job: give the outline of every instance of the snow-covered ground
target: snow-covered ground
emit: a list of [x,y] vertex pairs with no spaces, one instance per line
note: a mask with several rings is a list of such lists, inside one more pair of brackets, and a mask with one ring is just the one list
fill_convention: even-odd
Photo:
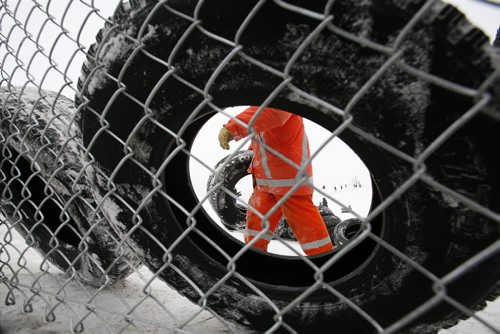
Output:
[[[180,333],[249,333],[246,329],[230,323],[226,323],[211,313],[193,304],[170,288],[160,280],[154,278],[152,273],[144,266],[116,286],[101,290],[80,284],[68,279],[65,274],[50,264],[43,263],[43,258],[32,249],[27,247],[22,237],[12,230],[12,241],[6,225],[0,225],[1,246],[0,263],[0,326],[5,333],[43,334],[69,332],[82,321],[86,333],[157,333],[174,332],[174,328]],[[475,319],[471,318],[445,330],[441,330],[439,334],[484,334],[492,332]],[[500,331],[500,298],[494,302],[490,302],[485,309],[476,314]],[[15,295],[16,305],[6,306],[6,301],[11,299],[10,292]],[[27,313],[23,311],[23,307],[27,302],[31,303],[32,312]],[[45,320],[54,308],[55,320],[51,322]],[[16,282],[16,289],[9,285],[9,281]],[[39,289],[44,291],[38,295],[34,294]]]

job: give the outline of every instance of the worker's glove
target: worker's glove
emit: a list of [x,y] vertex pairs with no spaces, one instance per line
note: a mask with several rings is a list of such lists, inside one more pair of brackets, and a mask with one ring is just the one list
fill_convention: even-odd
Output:
[[232,139],[233,141],[233,137],[229,131],[224,127],[223,126],[219,133],[218,137],[220,145],[224,150],[229,150],[229,143]]

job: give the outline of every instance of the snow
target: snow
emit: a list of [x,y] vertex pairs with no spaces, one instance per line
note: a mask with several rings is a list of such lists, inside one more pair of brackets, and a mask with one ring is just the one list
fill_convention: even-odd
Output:
[[[460,321],[458,324],[453,327],[439,331],[439,334],[465,334],[478,333],[476,334],[485,333],[494,333],[488,329],[480,322],[474,318],[469,318],[469,319]],[[487,302],[487,306],[481,311],[476,313],[476,316],[489,323],[494,328],[499,332],[500,330],[500,298],[497,298],[495,301]]]
[[88,83],[87,88],[89,95],[91,95],[98,89],[104,86],[108,79],[106,74],[108,71],[112,60],[125,53],[125,50],[130,50],[134,47],[133,43],[126,39],[125,35],[118,35],[109,39],[109,41],[103,45],[101,49],[101,54],[106,51],[105,57],[96,57],[99,62],[100,67],[90,79]]
[[[135,30],[132,26],[128,30],[115,36],[110,37],[102,46],[99,50],[99,54],[95,57],[98,63],[98,69],[89,80],[87,88],[90,97],[97,90],[105,85],[109,80],[108,73],[112,64],[118,59],[128,56],[137,45],[134,40]],[[148,25],[146,34],[142,35],[139,41],[141,43],[145,43],[148,39],[155,38],[156,29],[153,25]],[[107,31],[104,36],[111,32]]]

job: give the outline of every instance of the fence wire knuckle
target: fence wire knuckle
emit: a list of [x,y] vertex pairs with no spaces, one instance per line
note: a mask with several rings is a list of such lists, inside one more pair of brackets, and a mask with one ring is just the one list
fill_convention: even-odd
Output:
[[[406,246],[387,233],[383,224],[393,223],[388,213],[406,211],[399,228],[423,233],[421,209],[412,222],[415,197],[425,191],[429,205],[447,205],[449,215],[455,217],[450,234],[470,228],[465,219],[472,216],[479,226],[470,241],[479,243],[489,225],[500,227],[500,215],[483,194],[499,184],[482,184],[488,169],[482,166],[464,167],[448,179],[437,173],[436,160],[450,144],[478,150],[467,136],[478,120],[488,119],[486,131],[499,131],[498,88],[500,69],[494,66],[478,80],[463,80],[408,54],[421,51],[413,34],[434,23],[448,24],[442,43],[458,49],[464,45],[475,50],[467,61],[485,73],[486,58],[500,59],[498,51],[485,47],[484,35],[455,10],[438,0],[393,2],[393,10],[404,19],[392,36],[372,35],[373,23],[360,9],[357,23],[343,22],[340,1],[328,0],[320,9],[316,4],[300,5],[283,0],[258,0],[236,21],[228,17],[230,35],[220,32],[210,15],[228,15],[225,8],[213,0],[185,1],[186,6],[167,0],[119,0],[114,9],[104,2],[84,0],[56,1],[0,0],[0,280],[1,310],[16,307],[26,313],[39,313],[46,323],[64,322],[64,330],[76,333],[105,329],[110,332],[144,331],[204,332],[206,323],[220,331],[238,333],[246,330],[234,322],[242,303],[249,303],[250,314],[258,306],[270,322],[264,332],[299,332],[296,316],[311,317],[309,307],[327,307],[331,301],[366,325],[372,333],[398,333],[444,305],[465,318],[473,318],[486,330],[500,334],[500,325],[477,313],[477,309],[455,296],[452,286],[500,255],[500,239],[486,245],[440,273],[425,262],[429,256],[413,239]],[[374,290],[394,284],[393,275],[418,277],[429,293],[414,303],[413,308],[387,322],[343,285],[363,270],[371,270],[369,257],[352,273],[340,278],[331,274],[368,244],[394,266],[388,277],[367,277]],[[351,138],[366,156],[392,171],[394,179],[382,180],[379,174],[368,171],[372,204],[366,212],[348,202],[340,191],[360,191],[361,183],[335,187],[310,181],[307,168],[328,154],[339,138]],[[280,104],[301,106],[295,112],[305,117],[317,111],[317,119],[329,119],[327,135],[298,163],[271,144],[256,129],[269,108],[278,108]],[[273,217],[303,188],[308,186],[340,222],[333,228],[324,219],[335,248],[320,261],[306,255],[306,248],[284,214],[277,227],[270,224]],[[258,145],[261,154],[281,160],[282,165],[297,171],[293,183],[265,213],[252,206],[252,199],[242,196],[240,181],[249,173],[241,155],[249,145]],[[300,66],[337,50],[322,50],[334,41],[370,59],[370,64],[343,93],[326,86],[326,94],[308,86],[311,74]],[[414,83],[415,95],[431,95],[429,86],[467,104],[452,116],[416,115],[415,110],[367,111],[367,100],[386,94],[387,85],[398,86],[400,96]],[[224,82],[236,66],[264,74],[269,83],[262,84],[257,110],[250,120],[243,121],[224,99],[224,92],[239,89],[235,82]],[[221,125],[230,121],[244,129],[248,135],[231,142],[231,150],[220,162],[205,159],[206,152],[196,151],[196,139],[214,115]],[[279,279],[262,282],[247,270],[250,257],[274,256],[279,261],[295,260],[310,275],[305,284],[289,287]],[[283,54],[262,55],[247,40],[269,9],[287,18]],[[408,122],[406,138],[416,147],[409,150],[401,138],[386,135],[397,121],[390,116]],[[461,188],[447,182],[459,174],[480,189]],[[159,104],[172,102],[166,92],[170,86],[183,102],[160,111]],[[269,254],[255,249],[263,241],[285,253]],[[262,221],[258,232],[244,225],[250,214]],[[188,172],[184,189],[170,186],[170,178],[183,178]],[[202,194],[192,197],[198,178],[205,177]],[[196,58],[191,44],[200,43],[207,54]],[[194,263],[196,257],[213,265],[212,277],[204,272],[208,263]],[[217,138],[204,138],[213,150],[219,149]],[[175,304],[185,296],[194,303],[178,308]],[[356,221],[354,233],[338,227]],[[87,45],[88,29],[96,36],[92,46]],[[148,85],[135,82],[143,70],[144,79]],[[322,304],[314,304],[317,297],[330,298]],[[450,240],[448,256],[456,256]],[[479,164],[472,158],[464,160],[464,164]],[[232,217],[222,211],[234,206]],[[343,222],[332,210],[346,215]],[[372,4],[351,4],[358,9]],[[91,30],[97,21],[101,30]],[[334,99],[327,94],[343,95]]]

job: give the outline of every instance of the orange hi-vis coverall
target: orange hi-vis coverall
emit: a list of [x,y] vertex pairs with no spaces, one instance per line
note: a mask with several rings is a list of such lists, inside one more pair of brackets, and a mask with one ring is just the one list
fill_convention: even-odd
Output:
[[[250,107],[224,125],[236,141],[247,136],[253,131],[247,126],[252,120],[251,127],[256,134],[249,148],[255,153],[248,171],[254,175],[254,190],[249,200],[249,205],[263,216],[267,214],[288,191],[306,176],[307,182],[298,187],[288,199],[268,217],[269,231],[259,237],[253,247],[265,251],[283,214],[306,255],[315,255],[331,250],[333,246],[327,230],[319,211],[312,201],[313,189],[307,184],[312,184],[312,165],[308,164],[303,173],[299,173],[299,169],[307,162],[310,156],[308,141],[305,131],[302,117],[278,109],[266,108],[253,119],[259,107]],[[245,242],[247,243],[254,239],[264,228],[261,217],[255,212],[249,208],[247,212],[247,220],[245,234]],[[264,147],[267,146],[273,149],[291,161],[287,161]]]

